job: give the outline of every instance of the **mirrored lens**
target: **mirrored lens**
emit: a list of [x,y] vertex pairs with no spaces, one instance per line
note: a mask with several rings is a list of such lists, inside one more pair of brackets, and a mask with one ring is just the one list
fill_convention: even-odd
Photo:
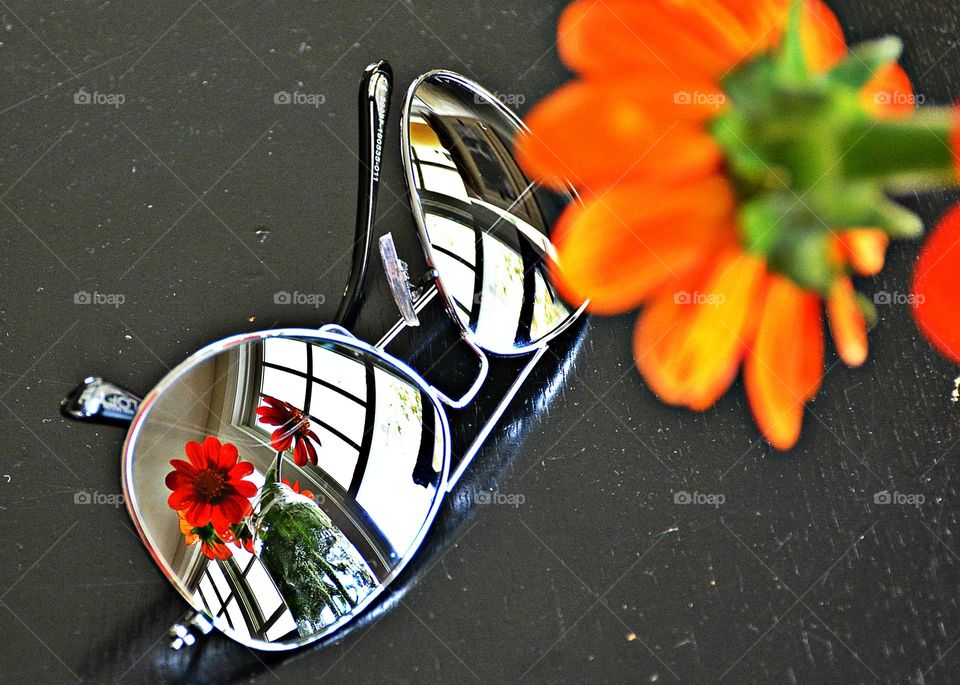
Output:
[[208,354],[201,353],[174,372],[147,398],[125,448],[124,478],[134,518],[155,558],[191,605],[214,619],[215,625],[236,640],[258,647],[286,648],[298,646],[330,632],[358,613],[399,571],[419,545],[438,507],[447,470],[449,434],[445,419],[418,379],[366,348],[323,337],[283,335],[240,341]]
[[404,151],[412,200],[429,258],[436,270],[450,309],[480,347],[498,354],[521,354],[565,326],[575,313],[557,294],[547,278],[546,261],[552,250],[547,233],[572,196],[558,195],[533,184],[520,169],[511,151],[520,128],[519,121],[498,101],[458,75],[437,72],[422,79],[408,97]]

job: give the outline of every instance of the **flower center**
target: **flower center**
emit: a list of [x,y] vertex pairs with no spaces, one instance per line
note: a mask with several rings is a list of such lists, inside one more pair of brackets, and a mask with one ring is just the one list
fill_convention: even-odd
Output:
[[197,498],[204,502],[210,503],[216,501],[224,492],[226,485],[226,476],[222,471],[210,469],[199,472],[194,482],[194,486]]
[[306,414],[302,410],[294,409],[291,413],[291,417],[285,426],[287,435],[299,433],[300,432],[309,429],[310,424]]

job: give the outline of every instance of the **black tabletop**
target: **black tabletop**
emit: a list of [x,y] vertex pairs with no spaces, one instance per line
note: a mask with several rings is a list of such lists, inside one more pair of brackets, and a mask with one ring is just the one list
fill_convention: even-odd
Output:
[[[633,316],[593,320],[566,335],[540,365],[442,510],[423,551],[395,591],[351,633],[326,646],[279,656],[255,654],[219,636],[186,653],[167,651],[163,634],[186,607],[146,554],[119,499],[119,456],[124,430],[71,423],[58,415],[58,399],[86,374],[100,374],[144,393],[193,350],[229,334],[278,326],[319,326],[333,315],[348,269],[356,191],[356,84],[364,65],[380,57],[392,61],[399,92],[419,73],[442,66],[474,78],[524,111],[568,77],[555,54],[555,23],[563,3],[545,0],[328,2],[38,3],[0,1],[0,438],[0,680],[7,682],[531,682],[936,683],[953,681],[960,664],[960,549],[956,476],[960,409],[949,400],[958,369],[939,359],[919,337],[903,301],[918,243],[895,244],[885,272],[860,284],[868,294],[889,293],[864,369],[847,370],[828,349],[825,385],[807,411],[800,445],[787,455],[774,452],[758,437],[739,383],[709,412],[694,414],[660,405],[633,368],[630,349]],[[906,40],[905,65],[925,102],[951,102],[960,88],[956,34],[960,8],[934,0],[853,1],[837,9],[848,35],[858,40],[894,31]],[[377,232],[393,231],[404,259],[422,267],[399,166],[398,97],[394,99]],[[377,268],[357,334],[373,341],[398,317]],[[906,201],[932,223],[953,198],[942,193]],[[315,294],[319,306],[278,304],[280,291]],[[276,104],[279,92],[304,94],[300,104]]]

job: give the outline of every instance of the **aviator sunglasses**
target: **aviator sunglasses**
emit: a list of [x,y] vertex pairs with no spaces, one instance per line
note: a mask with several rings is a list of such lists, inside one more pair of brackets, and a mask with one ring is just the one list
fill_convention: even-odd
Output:
[[[62,403],[62,412],[73,419],[129,425],[122,456],[122,484],[130,516],[153,559],[192,608],[169,632],[174,649],[191,645],[215,627],[244,646],[265,650],[290,650],[331,635],[348,625],[395,580],[421,545],[445,494],[456,484],[550,342],[584,312],[561,301],[546,275],[553,252],[547,230],[575,194],[549,191],[527,180],[512,154],[514,139],[524,130],[522,122],[493,94],[455,72],[431,71],[414,80],[407,93],[401,118],[401,151],[409,198],[428,269],[423,279],[412,284],[389,233],[379,240],[380,257],[401,318],[374,346],[350,334],[360,308],[372,237],[392,79],[390,65],[380,62],[367,67],[360,85],[360,176],[356,232],[350,276],[334,322],[317,329],[280,329],[237,335],[206,346],[176,367],[144,398],[101,378],[86,378]],[[385,349],[402,329],[419,325],[421,310],[437,297],[477,360],[477,374],[461,397],[450,397]],[[489,356],[529,358],[454,469],[451,463],[451,433],[446,408],[461,409],[472,403],[488,374]]]

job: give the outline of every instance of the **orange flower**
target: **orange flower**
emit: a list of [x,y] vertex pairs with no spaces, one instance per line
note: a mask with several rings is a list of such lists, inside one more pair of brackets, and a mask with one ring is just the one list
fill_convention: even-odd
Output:
[[186,510],[178,510],[177,513],[179,520],[179,527],[180,531],[184,536],[186,545],[191,546],[198,540],[199,536],[194,531],[194,526],[189,523],[186,519]]
[[201,552],[208,558],[212,560],[216,559],[225,560],[232,557],[233,553],[218,536],[214,535],[208,539],[201,542]]
[[309,499],[314,499],[315,496],[313,492],[307,489],[301,490],[301,485],[300,487],[299,481],[295,481],[292,486],[288,479],[284,478],[282,482],[293,490],[293,492]]
[[[738,193],[731,182],[729,165],[711,125],[731,104],[724,88],[726,77],[753,58],[776,47],[784,36],[791,10],[791,0],[579,0],[566,7],[557,32],[560,56],[580,77],[544,99],[526,119],[530,131],[518,142],[517,157],[530,175],[555,189],[572,183],[584,197],[583,205],[570,205],[554,229],[557,258],[552,277],[563,295],[572,301],[590,300],[590,312],[613,315],[646,305],[635,332],[634,349],[637,366],[652,390],[665,402],[701,411],[711,406],[731,385],[742,363],[751,410],[766,439],[781,451],[791,448],[799,437],[805,405],[819,390],[824,358],[823,307],[826,298],[831,329],[841,358],[849,365],[861,365],[867,356],[866,322],[848,277],[841,275],[830,292],[806,289],[784,275],[759,251],[744,245]],[[802,56],[810,70],[821,75],[846,57],[848,51],[837,19],[822,0],[807,0],[802,7],[800,30]],[[837,230],[828,248],[831,269],[874,274],[882,267],[888,235],[877,228]],[[912,88],[903,70],[896,64],[880,69],[860,92],[862,109],[878,116],[898,116],[913,108]]]
[[[189,546],[201,541],[201,551],[207,558],[224,560],[232,557],[232,552],[210,524],[202,527],[194,527],[187,520],[187,510],[178,510],[179,528],[184,537],[185,544]],[[229,541],[233,541],[239,545],[228,530],[223,533]]]

